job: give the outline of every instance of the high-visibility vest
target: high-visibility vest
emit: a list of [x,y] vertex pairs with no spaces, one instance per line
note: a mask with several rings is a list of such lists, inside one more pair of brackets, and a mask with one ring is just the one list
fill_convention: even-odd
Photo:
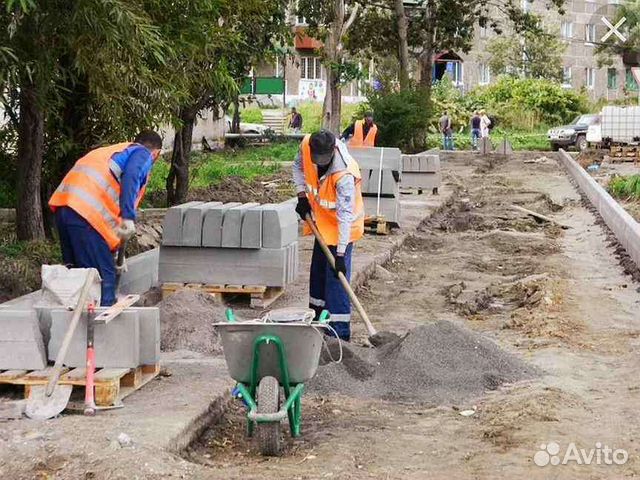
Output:
[[377,126],[374,124],[372,125],[367,134],[366,139],[364,136],[364,120],[359,120],[355,122],[354,133],[352,137],[349,142],[349,147],[374,147],[377,133]]
[[[66,206],[71,208],[88,222],[105,240],[112,251],[116,250],[120,244],[120,239],[115,231],[122,221],[120,207],[120,195],[121,191],[120,178],[116,177],[117,173],[113,172],[111,160],[112,156],[127,149],[133,143],[121,143],[92,150],[79,160],[66,175],[50,199],[49,206],[55,212],[56,208]],[[144,196],[145,186],[139,193],[136,203],[136,208]]]
[[[327,175],[321,182],[319,178],[316,165],[312,161],[311,150],[309,142],[311,135],[306,135],[301,144],[306,193],[309,200],[317,227],[325,241],[328,245],[337,246],[339,241],[339,227],[336,209],[337,201],[337,184],[340,179],[349,174],[354,177],[356,190],[354,214],[355,218],[351,228],[350,242],[354,242],[360,239],[364,233],[364,205],[361,187],[361,175],[359,166],[348,153],[344,147],[341,153],[347,165],[347,169]],[[305,222],[303,233],[307,235],[312,234],[311,230]]]

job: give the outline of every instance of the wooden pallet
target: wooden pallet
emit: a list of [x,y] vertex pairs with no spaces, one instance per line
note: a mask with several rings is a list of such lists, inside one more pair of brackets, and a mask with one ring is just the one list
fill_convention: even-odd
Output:
[[[160,364],[138,366],[137,368],[107,368],[97,369],[95,375],[95,404],[100,407],[108,407],[121,405],[123,399],[145,385],[158,375],[160,371]],[[0,387],[4,385],[20,388],[24,388],[24,397],[28,399],[32,386],[46,386],[53,366],[42,370],[35,371],[21,370],[10,370],[0,371]],[[64,368],[58,383],[62,385],[72,385],[75,390],[81,389],[83,394],[86,383],[86,368]]]
[[365,226],[365,232],[380,235],[388,235],[390,232],[390,228],[384,216],[369,216],[365,218],[364,222]]
[[612,163],[621,162],[632,162],[637,163],[640,158],[640,147],[634,146],[611,146],[609,156]]
[[164,283],[161,287],[163,299],[179,290],[190,288],[198,290],[207,293],[220,301],[230,301],[240,297],[249,298],[251,308],[258,308],[262,309],[267,308],[281,296],[284,292],[284,287],[272,287],[253,285],[235,285],[229,284],[225,285],[217,284],[185,283]]

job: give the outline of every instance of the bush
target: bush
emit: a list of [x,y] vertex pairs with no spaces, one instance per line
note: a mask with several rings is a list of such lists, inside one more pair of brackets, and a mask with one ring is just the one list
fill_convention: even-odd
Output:
[[501,76],[496,83],[483,87],[478,88],[469,93],[466,104],[474,108],[485,108],[490,115],[495,113],[503,127],[527,129],[534,128],[540,124],[555,125],[568,122],[580,114],[588,111],[589,103],[586,96],[571,89],[565,89],[557,82],[541,79],[521,79],[508,76]]
[[[374,114],[375,121],[379,128],[378,135],[378,145],[386,147],[396,147],[407,153],[420,151],[426,148],[426,137],[430,116],[430,110],[424,90],[418,87],[396,92],[371,92],[368,99],[368,106]],[[361,109],[367,108],[361,105]]]
[[259,124],[263,123],[263,115],[261,109],[257,107],[248,107],[241,110],[240,113],[241,121],[245,123],[254,123]]

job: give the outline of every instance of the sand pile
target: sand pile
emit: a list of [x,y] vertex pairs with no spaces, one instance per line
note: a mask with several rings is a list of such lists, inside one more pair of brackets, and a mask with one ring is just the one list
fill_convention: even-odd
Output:
[[[434,405],[455,403],[480,395],[487,390],[497,389],[501,384],[535,376],[535,370],[512,355],[502,350],[494,343],[477,334],[445,320],[434,324],[418,327],[396,342],[379,349],[371,349],[344,344],[343,360],[341,364],[327,363],[329,356],[325,351],[317,375],[309,384],[309,390],[319,394],[337,393],[366,398],[419,401]],[[333,339],[330,343],[331,356],[337,358],[338,353],[337,342]]]
[[225,307],[217,302],[209,295],[196,290],[187,289],[178,291],[159,303],[161,327],[161,351],[187,350],[207,354],[219,354],[222,350],[219,337],[211,324],[224,320]]

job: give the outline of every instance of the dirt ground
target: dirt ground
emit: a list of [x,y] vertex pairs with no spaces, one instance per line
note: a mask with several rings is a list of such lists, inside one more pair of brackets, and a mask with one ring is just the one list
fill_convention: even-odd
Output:
[[[445,319],[484,335],[540,372],[534,379],[503,386],[484,395],[455,404],[430,405],[416,401],[389,402],[338,395],[306,395],[303,399],[303,437],[293,440],[285,433],[286,449],[281,458],[261,458],[255,443],[244,436],[244,411],[238,402],[180,458],[161,450],[118,448],[101,460],[87,456],[84,475],[71,474],[48,441],[54,426],[48,426],[40,448],[24,463],[24,478],[65,478],[324,479],[415,479],[564,478],[614,479],[640,476],[638,436],[640,425],[636,409],[640,398],[640,365],[638,361],[640,326],[638,285],[624,274],[604,231],[557,163],[524,163],[521,155],[509,161],[473,159],[445,164],[446,181],[458,189],[453,202],[423,224],[378,274],[361,289],[363,303],[379,330],[392,330],[401,334],[421,325]],[[563,461],[572,444],[586,455],[595,448],[589,465],[570,461],[566,464],[538,466],[533,460]],[[512,203],[548,215],[569,228],[541,223],[511,208]],[[305,303],[303,290],[288,291],[280,305]],[[354,342],[362,343],[367,335],[358,318],[354,317]],[[619,450],[615,458],[623,464],[604,464],[611,456],[607,448],[626,451],[626,462]],[[0,444],[15,435],[0,424]],[[105,466],[106,462],[119,462],[117,473]],[[0,455],[0,468],[12,461]],[[366,249],[376,249],[373,241]]]
[[[482,333],[543,372],[539,379],[506,386],[463,404],[435,406],[362,400],[334,395],[322,397],[308,395],[304,400],[304,437],[290,442],[284,458],[271,459],[260,458],[255,444],[245,439],[243,411],[237,404],[189,456],[212,468],[211,478],[436,478],[625,478],[639,475],[637,436],[640,424],[635,413],[640,391],[637,351],[640,326],[638,286],[624,276],[594,216],[582,206],[578,195],[557,164],[536,165],[513,161],[488,165],[449,165],[449,179],[459,184],[460,191],[454,204],[421,226],[420,232],[408,241],[384,272],[365,287],[364,303],[379,328],[403,332],[418,325],[444,319],[457,322]],[[563,465],[540,467],[533,462],[534,455],[551,442],[560,445],[560,462],[571,443],[602,458],[600,464],[579,465],[576,461]],[[571,229],[542,224],[510,208],[513,203],[551,216]],[[628,460],[622,465],[605,465],[604,445],[628,452]],[[364,340],[365,332],[355,321],[356,339]],[[476,413],[464,417],[460,412],[472,410]]]

